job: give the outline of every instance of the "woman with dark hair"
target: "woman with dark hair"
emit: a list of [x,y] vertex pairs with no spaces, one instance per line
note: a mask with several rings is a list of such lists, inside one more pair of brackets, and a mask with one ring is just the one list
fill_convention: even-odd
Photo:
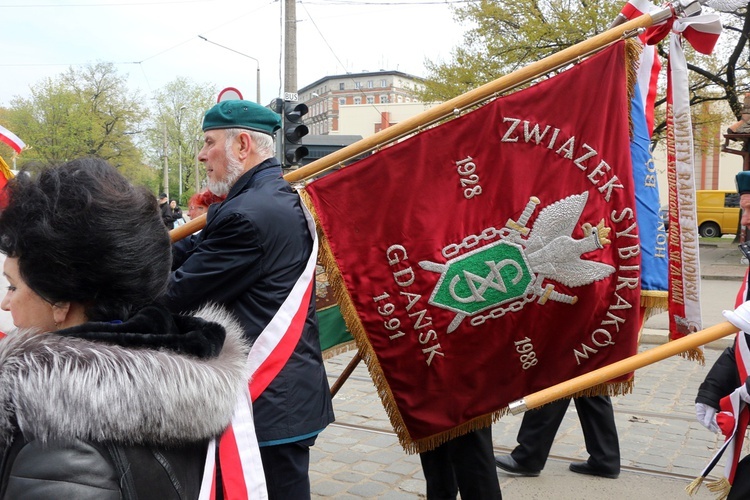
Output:
[[16,330],[0,343],[0,498],[151,499],[198,498],[209,440],[221,434],[229,424],[239,395],[247,389],[246,348],[238,325],[218,308],[203,309],[194,316],[174,316],[154,302],[164,292],[170,268],[170,241],[152,194],[133,186],[105,161],[83,158],[44,171],[35,179],[22,174],[8,184],[9,205],[0,214],[0,251],[7,255],[3,271],[10,284],[1,306],[12,315]]

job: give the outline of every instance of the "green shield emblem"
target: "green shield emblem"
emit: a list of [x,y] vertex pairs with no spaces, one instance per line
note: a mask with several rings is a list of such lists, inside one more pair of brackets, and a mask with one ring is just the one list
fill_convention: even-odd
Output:
[[433,305],[468,316],[516,299],[525,295],[527,288],[533,283],[534,277],[520,245],[503,240],[501,240],[448,261],[429,301]]

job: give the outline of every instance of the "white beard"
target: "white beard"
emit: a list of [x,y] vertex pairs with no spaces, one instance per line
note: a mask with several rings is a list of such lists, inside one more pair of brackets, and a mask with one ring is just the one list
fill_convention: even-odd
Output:
[[244,172],[243,166],[236,157],[229,153],[227,157],[226,176],[221,180],[212,181],[209,178],[208,183],[208,189],[217,196],[226,196],[234,184]]

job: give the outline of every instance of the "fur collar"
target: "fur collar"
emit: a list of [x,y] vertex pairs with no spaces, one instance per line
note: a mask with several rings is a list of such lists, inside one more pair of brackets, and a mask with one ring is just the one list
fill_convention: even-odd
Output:
[[[9,446],[17,426],[27,438],[41,441],[78,439],[136,444],[168,445],[206,439],[220,434],[230,422],[238,398],[248,381],[247,360],[248,347],[243,338],[241,326],[223,309],[213,306],[200,310],[194,315],[208,322],[203,328],[215,328],[218,322],[226,331],[223,347],[214,357],[200,358],[165,349],[135,348],[66,335],[19,330],[0,342],[0,446]],[[192,327],[197,328],[199,323],[193,322]]]

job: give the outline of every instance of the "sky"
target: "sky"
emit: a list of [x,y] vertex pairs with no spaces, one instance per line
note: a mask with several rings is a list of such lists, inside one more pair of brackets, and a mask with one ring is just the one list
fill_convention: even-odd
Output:
[[[259,66],[261,81],[261,103],[266,104],[284,93],[281,84],[283,68],[281,57],[282,41],[281,5],[279,0],[0,0],[0,106],[7,106],[13,96],[30,97],[30,87],[47,78],[54,78],[72,67],[109,61],[115,64],[119,74],[127,76],[129,89],[138,90],[147,96],[180,76],[197,83],[213,84],[218,88],[235,87],[249,100],[256,100],[256,79]],[[304,0],[296,2],[297,33],[298,89],[326,76],[380,70],[397,70],[417,76],[426,76],[424,61],[444,62],[449,60],[453,48],[461,44],[465,28],[455,22],[450,3],[427,0]]]

